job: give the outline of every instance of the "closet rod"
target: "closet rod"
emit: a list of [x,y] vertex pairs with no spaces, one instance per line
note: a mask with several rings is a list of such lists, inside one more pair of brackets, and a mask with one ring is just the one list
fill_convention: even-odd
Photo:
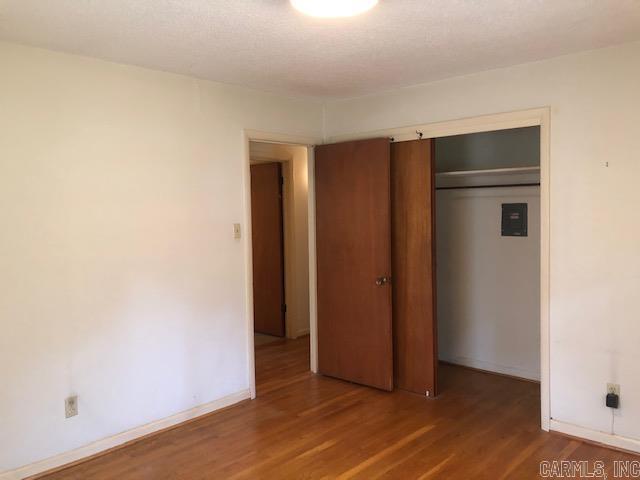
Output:
[[528,186],[540,186],[539,182],[535,183],[527,183],[511,184],[489,185],[478,185],[460,186],[438,187],[434,190],[442,190],[465,189],[469,189],[492,188],[500,188]]

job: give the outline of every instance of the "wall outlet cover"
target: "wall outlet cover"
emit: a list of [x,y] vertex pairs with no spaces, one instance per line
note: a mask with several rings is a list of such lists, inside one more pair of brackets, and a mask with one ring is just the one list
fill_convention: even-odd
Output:
[[65,399],[65,417],[68,418],[78,415],[78,396],[71,396]]
[[607,383],[607,394],[614,394],[619,396],[620,394],[620,386],[619,384]]

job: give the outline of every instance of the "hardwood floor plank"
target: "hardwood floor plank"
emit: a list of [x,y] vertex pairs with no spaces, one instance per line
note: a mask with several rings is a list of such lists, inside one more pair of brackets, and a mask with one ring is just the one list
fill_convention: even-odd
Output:
[[338,480],[347,480],[352,478],[360,472],[374,464],[382,458],[400,449],[412,441],[421,436],[433,428],[433,425],[428,425],[417,430],[409,434],[405,437],[399,440],[390,446],[379,451],[374,455],[370,456],[363,462],[351,468],[337,477]]

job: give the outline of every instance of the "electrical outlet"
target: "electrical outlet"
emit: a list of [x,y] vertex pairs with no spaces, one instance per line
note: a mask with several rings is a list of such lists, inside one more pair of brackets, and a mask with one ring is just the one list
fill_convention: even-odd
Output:
[[78,400],[77,396],[71,396],[65,399],[65,417],[68,418],[78,415]]
[[615,394],[619,396],[620,394],[620,386],[619,384],[607,383],[607,394]]

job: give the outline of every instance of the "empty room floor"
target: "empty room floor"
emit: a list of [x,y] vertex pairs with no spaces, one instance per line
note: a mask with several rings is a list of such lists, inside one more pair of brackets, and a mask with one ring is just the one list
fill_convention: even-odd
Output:
[[284,340],[256,347],[258,398],[203,417],[89,461],[44,477],[48,479],[230,479],[363,478],[522,479],[537,478],[541,460],[601,460],[610,468],[614,460],[639,458],[539,430],[539,388],[536,384],[451,366],[441,366],[441,395],[435,400],[399,391],[388,393],[308,373],[309,339],[304,337],[296,340]]

